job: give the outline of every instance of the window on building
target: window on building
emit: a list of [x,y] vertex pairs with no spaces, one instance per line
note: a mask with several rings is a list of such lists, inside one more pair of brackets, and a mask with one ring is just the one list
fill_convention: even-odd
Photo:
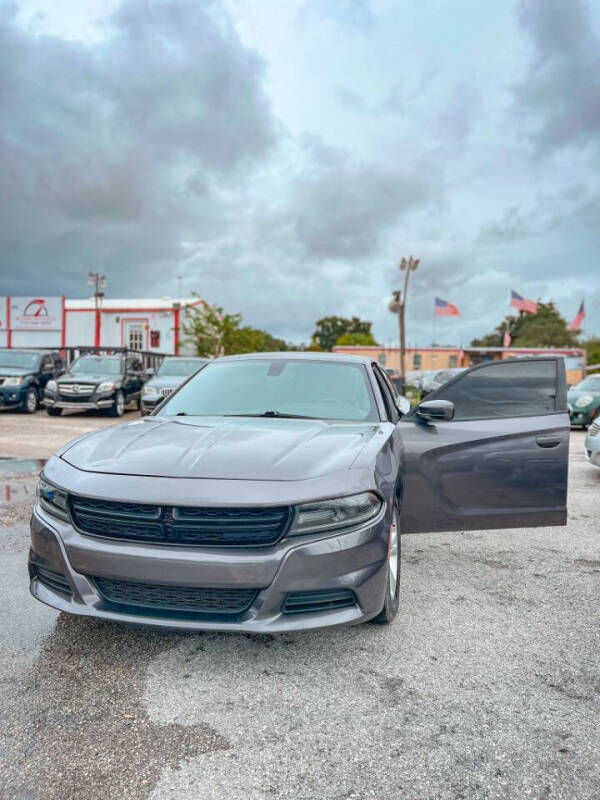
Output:
[[458,365],[458,356],[455,354],[453,354],[449,356],[449,367],[452,368],[456,368]]
[[413,354],[413,369],[417,370],[422,368],[421,367],[422,361],[421,355],[420,353],[417,353]]
[[381,352],[378,356],[378,363],[385,367],[386,363],[386,353]]

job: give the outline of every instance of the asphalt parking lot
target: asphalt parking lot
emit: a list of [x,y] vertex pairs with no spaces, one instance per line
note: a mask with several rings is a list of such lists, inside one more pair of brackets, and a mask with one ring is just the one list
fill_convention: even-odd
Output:
[[[600,559],[598,515],[600,471],[583,462],[583,433],[572,432],[568,525],[564,528],[455,534],[426,534],[403,537],[402,611],[390,628],[366,625],[348,629],[272,636],[161,633],[62,616],[29,597],[26,571],[28,520],[36,478],[34,472],[18,474],[5,463],[0,478],[0,606],[3,634],[0,638],[0,797],[18,800],[69,800],[83,797],[222,800],[393,798],[598,798],[600,781]],[[115,420],[82,414],[51,419],[41,412],[30,417],[14,414],[0,415],[0,455],[44,459],[65,440]]]

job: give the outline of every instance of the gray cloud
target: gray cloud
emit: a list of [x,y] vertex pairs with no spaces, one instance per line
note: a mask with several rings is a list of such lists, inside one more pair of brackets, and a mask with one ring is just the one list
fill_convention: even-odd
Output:
[[17,27],[13,8],[0,7],[0,192],[3,223],[0,232],[4,274],[12,273],[12,291],[27,290],[33,278],[50,290],[56,271],[72,278],[59,289],[69,292],[77,280],[76,273],[93,266],[115,271],[115,289],[131,290],[143,265],[172,257],[187,233],[211,235],[225,224],[219,195],[225,185],[240,181],[268,155],[276,139],[274,122],[262,86],[263,66],[255,55],[242,46],[228,21],[215,5],[179,0],[168,4],[129,0],[111,20],[113,36],[93,47],[29,33]]
[[598,144],[600,129],[600,41],[594,32],[589,5],[585,0],[522,0],[517,15],[522,29],[530,39],[533,49],[530,65],[523,78],[514,88],[517,120],[523,118],[538,150],[542,154],[572,145]]

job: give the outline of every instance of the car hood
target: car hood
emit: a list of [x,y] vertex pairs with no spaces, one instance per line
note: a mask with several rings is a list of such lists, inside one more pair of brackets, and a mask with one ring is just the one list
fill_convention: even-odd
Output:
[[106,381],[119,382],[123,376],[119,375],[94,374],[78,375],[78,376],[67,373],[58,379],[58,383],[64,384],[65,383],[75,383],[79,384],[96,383]]
[[4,368],[0,367],[0,377],[20,377],[34,374],[35,370],[24,368],[6,367]]
[[169,376],[161,377],[159,376],[146,382],[145,387],[152,386],[157,389],[168,388],[177,388],[190,376]]
[[64,461],[81,470],[102,473],[190,478],[287,481],[307,479],[350,468],[365,447],[380,432],[381,424],[375,423],[333,422],[310,420],[203,417],[180,418],[176,420],[158,417],[145,419],[101,430],[85,436],[66,446],[59,454]]

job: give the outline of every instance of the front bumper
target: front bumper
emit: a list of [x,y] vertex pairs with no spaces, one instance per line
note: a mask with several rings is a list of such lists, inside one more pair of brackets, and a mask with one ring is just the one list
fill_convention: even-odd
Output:
[[5,387],[0,388],[0,409],[4,409],[19,408],[24,404],[29,386]]
[[64,400],[59,396],[46,393],[41,403],[46,407],[53,408],[80,410],[106,410],[114,405],[115,399],[115,395],[103,395],[99,398],[93,396],[87,396],[91,399]]
[[587,409],[581,410],[575,408],[569,412],[570,420],[570,424],[573,425],[582,426],[591,424],[594,414],[595,409]]
[[593,436],[587,435],[584,444],[584,455],[587,462],[597,467],[600,467],[600,433],[598,433]]
[[[284,539],[272,546],[258,549],[167,546],[103,539],[79,533],[71,524],[55,520],[36,504],[31,521],[30,592],[39,600],[64,612],[142,625],[183,630],[221,630],[266,633],[355,624],[372,618],[381,611],[387,579],[388,524],[385,510],[372,522],[343,534]],[[221,589],[255,589],[257,593],[250,607],[235,619],[215,620],[205,615],[119,605],[108,600],[98,589],[95,578],[165,587],[190,587]],[[288,614],[282,609],[289,593],[328,590],[352,590],[357,602],[349,607]],[[44,570],[62,577],[69,591],[62,591],[59,583],[40,578]]]
[[145,414],[149,413],[155,409],[166,397],[159,394],[142,394],[141,399],[141,411]]

